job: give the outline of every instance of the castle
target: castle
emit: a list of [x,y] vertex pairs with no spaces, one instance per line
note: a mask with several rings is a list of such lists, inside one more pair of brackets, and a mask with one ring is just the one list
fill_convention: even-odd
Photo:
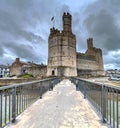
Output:
[[21,59],[17,58],[16,57],[15,63],[14,61],[10,67],[11,76],[12,75],[18,75],[26,73],[31,74],[36,77],[43,78],[43,77],[56,76],[68,76],[66,77],[73,76],[88,77],[103,76],[104,74],[103,62],[102,55],[102,50],[97,48],[93,47],[93,39],[91,38],[90,37],[87,41],[87,49],[85,53],[76,52],[76,38],[75,34],[72,33],[72,16],[68,13],[64,13],[62,18],[63,20],[63,30],[61,31],[57,29],[54,28],[54,27],[50,29],[50,34],[48,40],[48,62],[47,66],[45,65],[41,65],[33,63],[26,63],[19,60]]
[[72,33],[72,16],[68,13],[64,13],[62,18],[63,20],[63,30],[61,31],[57,29],[54,28],[54,27],[50,29],[50,34],[48,40],[48,59],[47,72],[47,76],[70,76],[100,76],[104,75],[103,61],[102,56],[102,50],[97,48],[93,47],[93,40],[94,39],[90,38],[87,40],[87,44],[88,48],[85,53],[80,53],[76,52],[76,38],[75,34]]

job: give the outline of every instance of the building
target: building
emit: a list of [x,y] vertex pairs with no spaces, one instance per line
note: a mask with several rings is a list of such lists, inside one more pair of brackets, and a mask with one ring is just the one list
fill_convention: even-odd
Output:
[[53,76],[51,75],[60,76],[86,76],[100,76],[104,75],[103,61],[102,56],[102,50],[97,48],[93,47],[93,39],[91,38],[90,37],[87,41],[88,48],[85,53],[76,52],[76,37],[74,33],[73,35],[72,28],[72,16],[68,13],[64,13],[62,18],[63,20],[63,30],[61,31],[57,29],[54,28],[54,27],[50,29],[50,34],[48,40],[48,59],[47,72],[47,76]]
[[14,76],[18,75],[16,76],[21,75],[22,67],[26,65],[27,65],[27,63],[20,61],[20,58],[16,58],[16,59],[12,64],[10,67],[11,76],[12,76],[16,75]]
[[85,76],[89,77],[90,76],[103,76],[104,74],[103,60],[102,57],[102,50],[98,48],[94,47],[93,46],[93,40],[94,39],[90,38],[87,41],[87,49],[85,53],[78,53],[77,51],[77,72],[78,76]]
[[118,77],[116,76],[120,77],[120,69],[110,69],[108,70],[107,70],[105,75],[108,76],[115,76]]
[[35,77],[37,77],[41,78],[46,77],[47,71],[47,66],[42,64],[36,64],[32,62],[25,63],[25,62],[19,60],[21,59],[17,58],[16,59],[12,64],[10,67],[11,76],[18,76],[24,74],[31,74]]
[[4,65],[0,65],[0,78],[7,77],[10,75],[10,71],[9,66]]
[[43,64],[37,64],[29,62],[27,65],[22,66],[21,73],[22,74],[27,74],[25,73],[30,74],[31,74],[35,77],[38,78],[42,78],[46,77],[47,71],[47,66]]
[[19,58],[16,58],[15,62],[11,65],[11,75],[20,75],[24,73],[33,74],[33,76],[42,78],[48,76],[68,76],[66,77],[73,76],[87,77],[96,76],[102,76],[104,75],[104,71],[102,55],[102,50],[93,46],[93,39],[91,38],[90,37],[87,41],[87,49],[85,53],[76,52],[76,36],[72,31],[72,16],[68,13],[64,13],[62,18],[63,22],[63,30],[61,31],[57,29],[54,28],[54,27],[50,29],[50,34],[48,40],[48,65],[40,65],[32,63],[27,63],[21,62]]
[[76,58],[76,37],[72,32],[72,26],[71,22],[72,20],[72,16],[68,13],[64,13],[63,16],[63,29],[62,31],[58,31],[60,30],[54,28],[54,27],[50,29],[50,33],[48,41],[48,59],[47,72],[47,76],[55,75],[56,76],[77,76]]

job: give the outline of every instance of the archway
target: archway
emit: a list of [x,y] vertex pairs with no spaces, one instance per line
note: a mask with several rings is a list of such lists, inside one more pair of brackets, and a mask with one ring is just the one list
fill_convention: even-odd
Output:
[[56,75],[55,74],[55,71],[53,69],[52,71],[52,76]]

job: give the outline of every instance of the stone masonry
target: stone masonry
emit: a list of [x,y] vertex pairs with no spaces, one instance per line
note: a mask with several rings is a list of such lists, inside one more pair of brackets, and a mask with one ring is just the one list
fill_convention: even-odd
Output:
[[102,50],[93,46],[93,39],[91,38],[90,37],[87,41],[87,49],[85,53],[76,52],[76,36],[72,31],[72,16],[68,13],[64,13],[62,18],[63,22],[63,30],[61,31],[57,29],[54,28],[54,27],[50,29],[50,34],[48,40],[48,62],[47,66],[43,66],[36,64],[32,64],[32,65],[20,61],[19,58],[16,58],[15,62],[11,65],[11,75],[19,75],[23,73],[28,73],[32,74],[36,77],[40,77],[42,78],[48,76],[68,76],[66,77],[73,76],[87,77],[96,76],[102,76],[104,75],[104,71],[102,55]]
[[64,13],[63,16],[63,29],[61,33],[58,29],[55,29],[54,27],[50,29],[50,33],[48,41],[48,59],[47,75],[49,76],[53,75],[58,76],[77,76],[76,63],[76,37],[72,32],[71,22],[72,16],[68,13]]
[[20,58],[16,58],[16,59],[12,64],[10,67],[10,72],[12,76],[15,75],[20,75],[21,73],[22,66],[27,65],[27,63],[20,61]]
[[63,20],[63,30],[61,31],[57,29],[54,28],[54,27],[50,29],[50,33],[48,41],[48,59],[47,72],[47,76],[53,76],[51,75],[58,76],[99,76],[104,75],[103,61],[102,56],[102,50],[97,48],[93,47],[93,39],[91,38],[90,37],[87,41],[88,48],[85,53],[80,53],[76,52],[76,37],[72,32],[72,16],[68,13],[64,13],[62,18]]
[[26,63],[19,60],[21,59],[17,58],[16,59],[12,64],[10,67],[10,71],[11,75],[15,75],[18,76],[22,74],[31,74],[35,77],[38,78],[42,78],[46,77],[47,71],[47,66],[42,64],[36,64],[32,62],[28,62]]
[[102,58],[102,50],[95,47],[93,47],[93,40],[94,39],[90,38],[87,40],[87,44],[88,48],[85,53],[78,53],[77,51],[77,68],[78,76],[100,76],[104,75],[103,59]]

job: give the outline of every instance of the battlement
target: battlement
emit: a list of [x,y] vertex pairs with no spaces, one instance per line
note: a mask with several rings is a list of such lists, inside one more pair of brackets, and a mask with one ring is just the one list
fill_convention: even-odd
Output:
[[63,17],[64,19],[66,17],[71,19],[72,16],[67,12],[68,13],[64,12]]
[[102,53],[101,52],[103,51],[99,48],[93,47],[93,38],[88,38],[87,40],[88,50],[91,50],[97,53],[98,52]]
[[71,21],[72,23],[72,16],[67,12],[66,14],[64,11],[63,18],[63,31],[68,32],[72,32],[72,26],[71,28],[72,24]]
[[60,30],[56,29],[54,27],[50,29],[50,33],[60,33]]
[[19,63],[20,62],[20,58],[16,58],[15,62]]
[[94,49],[97,53],[97,51],[101,51],[101,49],[99,48],[93,47],[93,51]]
[[50,29],[50,37],[55,36],[61,35],[61,31],[57,29],[55,29],[54,27]]
[[77,52],[77,59],[83,59],[87,60],[96,61],[96,59],[94,55],[87,55],[83,53]]
[[93,47],[94,52],[97,53],[99,53],[102,57],[102,50],[99,48]]
[[87,42],[88,49],[92,49],[93,47],[93,38],[89,38],[88,37]]
[[93,38],[89,38],[88,37],[87,42],[93,42]]

